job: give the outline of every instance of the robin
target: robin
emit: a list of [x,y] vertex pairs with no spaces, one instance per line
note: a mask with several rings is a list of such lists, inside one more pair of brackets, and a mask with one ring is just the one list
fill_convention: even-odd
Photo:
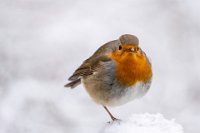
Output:
[[137,37],[129,34],[126,34],[119,37],[119,39],[111,41],[107,43],[102,46],[89,58],[83,62],[68,80],[71,81],[64,86],[67,87],[74,88],[83,82],[84,86],[85,86],[86,90],[94,101],[98,104],[102,105],[109,115],[113,121],[119,120],[113,116],[108,109],[107,106],[118,106],[126,103],[136,98],[143,96],[149,89],[151,84],[152,74],[152,69],[151,64],[147,56],[143,50],[139,46],[139,41]]

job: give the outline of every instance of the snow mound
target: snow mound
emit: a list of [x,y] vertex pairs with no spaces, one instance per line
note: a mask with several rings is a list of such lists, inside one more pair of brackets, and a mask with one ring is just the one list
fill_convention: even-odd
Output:
[[172,120],[168,120],[163,117],[163,115],[159,114],[149,114],[145,113],[147,114],[135,114],[131,116],[128,120],[118,122],[118,121],[110,123],[106,125],[101,133],[183,133],[183,131],[182,126],[174,121],[174,119]]

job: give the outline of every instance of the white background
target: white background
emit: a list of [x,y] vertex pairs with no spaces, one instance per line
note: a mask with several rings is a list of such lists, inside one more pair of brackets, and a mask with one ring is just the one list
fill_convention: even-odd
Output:
[[128,118],[130,114],[139,113],[161,113],[168,119],[175,118],[177,122],[183,125],[185,133],[200,133],[200,112],[200,46],[199,42],[200,28],[200,2],[197,0],[105,0],[98,1],[94,0],[6,0],[1,0],[0,3],[0,133],[29,133],[33,132],[42,133],[46,132],[51,133],[97,133],[106,122],[110,119],[102,107],[97,105],[92,101],[81,85],[73,90],[68,89],[63,87],[75,69],[99,47],[108,41],[116,39],[122,34],[127,33],[137,35],[140,40],[140,45],[152,61],[154,74],[153,83],[149,92],[142,98],[119,107],[110,109],[115,116],[122,119]]

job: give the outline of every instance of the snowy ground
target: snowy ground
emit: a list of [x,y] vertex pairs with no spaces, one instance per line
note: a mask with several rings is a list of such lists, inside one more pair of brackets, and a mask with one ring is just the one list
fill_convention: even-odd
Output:
[[127,120],[118,122],[118,121],[111,123],[107,124],[104,128],[101,133],[183,133],[183,129],[181,125],[177,124],[174,120],[167,120],[160,114],[142,114],[138,115],[133,115]]
[[93,103],[81,85],[73,90],[67,89],[63,87],[67,79],[81,62],[87,58],[100,46],[107,41],[118,38],[121,34],[128,33],[134,34],[139,37],[141,47],[151,58],[154,70],[154,76],[153,83],[149,92],[142,98],[119,107],[110,109],[115,116],[122,119],[127,119],[131,117],[130,114],[142,114],[147,112],[152,114],[159,113],[163,114],[168,119],[176,118],[176,122],[182,125],[185,133],[199,133],[200,113],[200,64],[199,60],[200,54],[199,36],[200,32],[200,2],[197,0],[190,1],[186,0],[136,0],[104,0],[98,1],[92,0],[78,1],[68,0],[22,0],[6,1],[1,0],[0,3],[0,133],[42,133],[46,132],[51,133],[67,133],[98,133],[106,122],[110,119],[103,108]]

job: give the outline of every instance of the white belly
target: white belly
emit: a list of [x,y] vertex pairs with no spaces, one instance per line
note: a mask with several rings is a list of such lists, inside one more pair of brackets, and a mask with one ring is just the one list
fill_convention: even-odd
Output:
[[133,100],[133,99],[141,97],[147,92],[150,86],[151,82],[151,81],[149,82],[144,84],[144,83],[139,82],[134,86],[127,88],[122,91],[122,95],[114,97],[107,102],[107,104],[106,102],[107,106],[118,106],[126,103]]

